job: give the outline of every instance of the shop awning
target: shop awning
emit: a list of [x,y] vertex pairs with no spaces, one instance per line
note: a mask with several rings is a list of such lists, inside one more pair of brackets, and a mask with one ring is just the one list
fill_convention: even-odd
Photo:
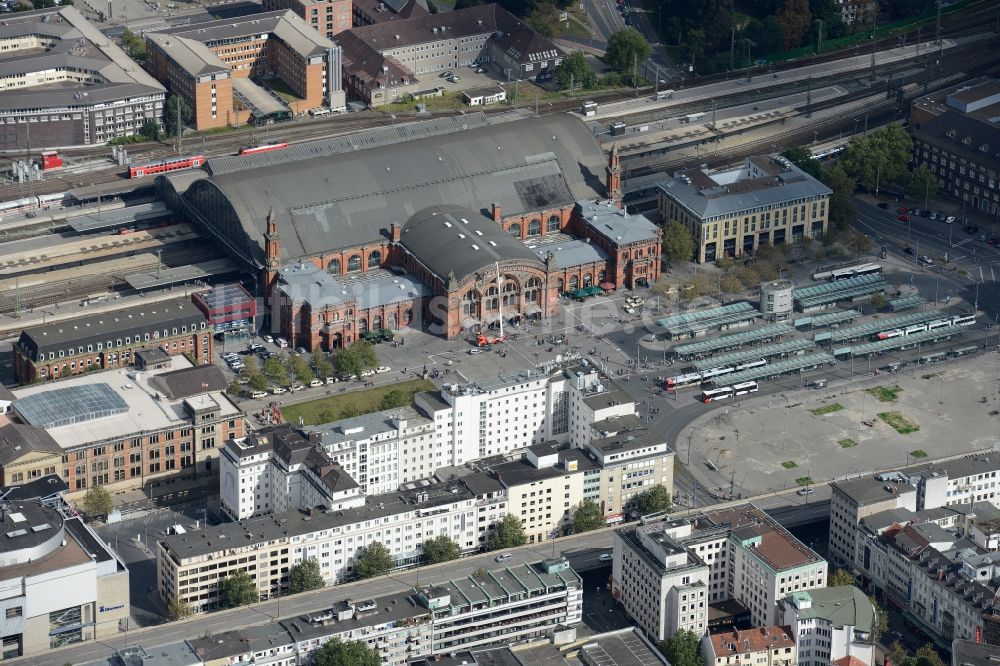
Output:
[[608,282],[604,282],[600,284],[600,288],[606,291],[615,290],[617,286],[613,283]]
[[472,317],[468,317],[462,320],[462,328],[466,330],[471,330],[480,325],[480,321]]
[[530,303],[525,306],[524,311],[525,315],[529,315],[537,314],[541,312],[540,306],[534,303]]
[[500,321],[500,315],[496,313],[492,313],[485,316],[483,322],[487,325]]

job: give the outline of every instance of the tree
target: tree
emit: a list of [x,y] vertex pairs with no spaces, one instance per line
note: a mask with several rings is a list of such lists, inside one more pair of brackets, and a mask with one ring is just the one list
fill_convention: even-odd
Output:
[[339,373],[360,377],[365,370],[377,367],[378,359],[372,344],[364,341],[359,341],[349,347],[340,349],[334,357],[334,366]]
[[333,365],[328,359],[326,354],[318,349],[313,352],[312,359],[312,367],[317,377],[323,378],[332,376],[334,372]]
[[888,624],[888,620],[886,612],[873,595],[868,597],[874,608],[875,614],[875,626],[873,627],[872,644],[877,643],[879,639],[886,631]]
[[636,501],[636,508],[640,515],[647,515],[651,514],[671,511],[672,507],[672,502],[669,492],[665,486],[661,484],[657,484],[637,496]]
[[255,582],[245,570],[239,570],[220,580],[218,592],[220,608],[233,608],[257,602],[260,598]]
[[424,554],[426,559],[429,564],[435,564],[458,559],[461,555],[461,548],[456,542],[446,535],[440,535],[424,542],[423,547]]
[[163,109],[163,122],[166,133],[172,137],[176,136],[178,130],[177,125],[177,118],[179,113],[180,119],[180,124],[182,128],[191,122],[192,116],[192,111],[190,106],[185,99],[175,94],[171,94],[166,98]]
[[151,141],[159,141],[162,135],[160,124],[154,119],[148,119],[143,122],[139,132],[141,136]]
[[573,512],[572,516],[574,533],[581,533],[601,528],[607,525],[599,505],[593,499],[585,499]]
[[781,155],[788,159],[794,164],[811,176],[818,180],[822,178],[822,166],[820,162],[812,156],[812,154],[807,148],[801,147],[795,147],[782,152]]
[[729,294],[735,294],[743,290],[743,285],[739,277],[735,275],[724,275],[719,278],[719,285],[720,291]]
[[526,21],[536,32],[544,37],[551,39],[557,36],[560,32],[560,12],[555,6],[549,2],[541,1],[536,4],[533,10],[527,18]]
[[318,561],[314,558],[310,558],[294,565],[290,568],[288,573],[289,585],[289,592],[292,594],[318,589],[325,587],[325,581],[322,575]]
[[663,237],[662,248],[663,253],[670,263],[676,263],[690,261],[695,253],[695,241],[690,231],[681,223],[675,221],[667,224]]
[[907,188],[907,194],[913,199],[917,200],[924,199],[925,201],[936,196],[938,189],[938,178],[924,165],[919,165],[912,173]]
[[587,62],[585,54],[581,51],[573,51],[555,69],[554,78],[561,89],[574,89],[578,87],[589,89],[596,85],[597,79],[596,75]]
[[349,641],[345,642],[337,638],[326,643],[312,654],[311,663],[315,666],[381,666],[382,662],[381,658],[377,651],[366,644],[359,641]]
[[410,396],[406,391],[398,389],[393,389],[384,395],[379,406],[383,410],[387,410],[406,406],[410,404]]
[[127,28],[126,27],[120,38],[123,48],[130,57],[141,65],[145,63],[146,59],[146,44],[144,39]]
[[499,550],[519,547],[527,544],[527,539],[520,519],[513,514],[507,514],[498,524],[494,533],[490,538],[488,546],[488,550]]
[[295,377],[298,382],[306,384],[312,381],[314,377],[309,364],[303,357],[297,354],[289,354],[289,370]]
[[604,61],[619,73],[630,74],[634,71],[639,72],[651,53],[651,49],[642,34],[633,28],[627,28],[612,35],[608,42]]
[[700,637],[692,631],[683,629],[676,632],[668,639],[659,645],[661,651],[672,666],[701,666],[705,660],[701,653],[701,644]]
[[457,0],[455,7],[456,10],[468,8],[470,7],[481,6],[485,4],[485,0]]
[[288,383],[288,370],[286,365],[280,356],[273,356],[265,360],[263,366],[263,374],[274,383],[280,386]]
[[387,574],[395,567],[395,561],[386,546],[379,542],[373,542],[370,546],[358,548],[353,567],[354,576],[358,579],[365,579]]
[[898,665],[902,664],[907,657],[908,653],[905,647],[898,640],[894,640],[884,655],[889,658],[891,664]]
[[828,575],[827,587],[834,587],[850,585],[854,586],[854,580],[850,573],[843,569],[838,568]]
[[170,601],[167,605],[168,616],[171,621],[175,621],[183,619],[191,615],[192,611],[189,605],[175,598]]
[[917,666],[945,666],[945,662],[941,658],[932,644],[928,643],[920,647],[915,654],[916,662]]
[[823,183],[832,190],[829,203],[828,219],[830,228],[836,231],[849,229],[857,215],[853,200],[853,196],[855,188],[855,182],[839,164],[823,171]]
[[860,256],[866,254],[871,250],[872,244],[871,239],[865,234],[858,232],[851,232],[846,239],[847,244],[851,251],[856,256]]
[[900,126],[892,124],[861,136],[854,136],[847,145],[840,163],[846,173],[854,179],[865,190],[874,191],[876,184],[895,183],[906,184],[909,180],[908,166],[912,151],[912,141],[908,133]]
[[86,492],[83,502],[85,513],[89,516],[93,517],[102,516],[106,516],[113,510],[113,500],[109,492],[102,485],[98,485],[91,488]]
[[777,12],[776,17],[782,28],[782,45],[785,50],[796,48],[802,44],[803,38],[809,30],[812,20],[808,0],[784,0],[782,8]]

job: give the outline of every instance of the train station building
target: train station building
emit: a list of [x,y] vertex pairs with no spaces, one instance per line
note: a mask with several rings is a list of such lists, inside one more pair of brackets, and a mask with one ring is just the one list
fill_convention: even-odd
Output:
[[419,325],[447,339],[476,333],[505,319],[546,318],[557,314],[562,294],[586,287],[607,291],[655,282],[660,273],[660,229],[648,219],[619,208],[621,167],[615,150],[609,159],[581,120],[565,115],[491,124],[483,114],[470,114],[337,138],[260,155],[210,159],[208,173],[180,173],[159,177],[156,186],[163,201],[200,225],[257,278],[258,293],[269,300],[273,328],[297,347],[330,349],[353,343],[366,331]]

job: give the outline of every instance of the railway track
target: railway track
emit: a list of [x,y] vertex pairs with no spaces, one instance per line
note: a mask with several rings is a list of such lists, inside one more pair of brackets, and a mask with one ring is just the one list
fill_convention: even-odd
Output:
[[[712,167],[727,164],[760,150],[771,151],[775,146],[780,150],[810,143],[814,139],[819,141],[828,140],[844,134],[851,134],[855,131],[857,112],[843,116],[773,134],[765,138],[742,143],[737,147],[711,152],[705,151],[699,159],[690,156],[657,158],[653,157],[625,158],[623,162],[626,177],[639,177],[662,171],[668,172],[693,165],[696,161],[708,163]],[[937,70],[935,82],[928,82],[928,91],[946,88],[970,71],[979,75],[990,74],[1000,69],[995,63],[991,48],[980,48],[977,56],[971,60]],[[887,98],[866,109],[869,126],[877,126],[897,116],[899,101]],[[813,105],[813,111],[840,106],[872,95],[873,90],[866,90],[841,99],[827,101],[820,105]],[[912,99],[928,93],[922,87],[905,96],[903,102],[905,107]]]

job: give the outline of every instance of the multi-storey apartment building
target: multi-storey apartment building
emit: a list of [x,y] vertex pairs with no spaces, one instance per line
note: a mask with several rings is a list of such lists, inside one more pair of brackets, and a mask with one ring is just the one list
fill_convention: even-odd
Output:
[[561,627],[570,627],[582,621],[582,581],[564,560],[547,560],[536,563],[491,569],[428,586],[371,599],[346,599],[334,602],[328,610],[262,627],[248,627],[189,641],[206,665],[253,662],[257,666],[291,666],[309,662],[311,654],[331,640],[359,641],[376,650],[385,666],[404,666],[423,658],[433,661],[467,650],[548,638]]
[[829,554],[835,564],[852,563],[855,555],[855,530],[861,519],[873,514],[891,509],[904,508],[914,512],[917,508],[917,492],[905,477],[894,475],[881,475],[877,477],[865,477],[832,483],[830,523]]
[[11,13],[4,15],[4,32],[0,40],[0,49],[4,54],[4,68],[0,80],[0,150],[11,151],[80,145],[98,145],[119,137],[138,135],[146,122],[160,123],[165,93],[164,87],[140,68],[111,40],[106,37],[74,7],[65,5],[34,11]]
[[328,38],[332,38],[339,33],[352,28],[352,0],[263,0],[262,5],[263,12],[290,10],[296,14],[314,30]]
[[945,93],[914,100],[911,111],[911,132],[913,139],[913,166],[926,166],[937,178],[941,191],[960,200],[965,211],[975,212],[996,220],[1000,217],[1000,130],[994,120],[1000,113],[1000,80],[982,78],[970,81]]
[[752,664],[756,666],[798,666],[796,641],[789,626],[765,626],[746,630],[734,629],[710,634],[702,638],[702,650],[706,666],[729,666],[743,664]]
[[[758,626],[774,625],[777,617],[776,602],[789,592],[816,589],[826,584],[827,563],[763,512],[750,504],[709,512],[691,518],[651,524],[616,532],[613,574],[614,590],[628,612],[648,631],[653,627],[661,627],[668,638],[678,627],[668,622],[665,615],[654,615],[657,607],[665,612],[672,593],[669,586],[675,583],[666,567],[652,567],[649,558],[642,559],[637,543],[650,545],[642,540],[643,535],[657,535],[657,542],[670,543],[704,568],[705,605],[733,599],[749,609],[752,623]],[[648,581],[663,575],[663,582],[652,587]],[[684,563],[679,554],[675,554],[675,561]],[[699,636],[708,624],[703,623]],[[654,589],[659,596],[651,598]]]
[[41,654],[64,645],[98,639],[109,640],[118,635],[120,622],[129,621],[129,572],[125,565],[105,543],[79,518],[66,518],[57,510],[39,503],[23,502],[0,504],[0,592],[0,639],[2,643],[1,660]]
[[[183,356],[168,357],[166,368],[149,372],[142,371],[94,373],[64,380],[55,385],[37,385],[16,390],[13,411],[25,425],[19,429],[26,447],[4,459],[4,474],[13,484],[21,462],[28,461],[36,476],[56,471],[75,493],[100,484],[114,491],[141,488],[152,480],[212,471],[222,445],[229,439],[243,437],[246,425],[242,412],[225,396],[226,381],[219,368],[212,366],[191,366]],[[33,474],[27,471],[24,480],[30,480]]]
[[171,355],[190,355],[197,364],[211,362],[213,346],[213,332],[204,313],[188,299],[147,304],[119,311],[86,316],[69,321],[47,324],[22,331],[14,347],[14,373],[21,384],[62,379],[94,371],[127,368],[135,363],[135,353],[145,349],[158,349]]
[[720,257],[734,257],[752,255],[761,245],[779,245],[799,242],[804,238],[818,238],[827,230],[830,189],[781,156],[768,155],[748,157],[740,168],[711,173],[706,169],[692,169],[676,173],[672,178],[658,185],[658,208],[664,221],[681,223],[692,233],[696,244],[696,260],[700,263],[714,261]]
[[702,559],[680,544],[670,533],[684,526],[682,521],[672,523],[618,530],[614,533],[613,593],[636,624],[654,641],[664,641],[681,629],[693,631],[698,637],[704,634],[707,626],[709,567]]
[[360,549],[378,541],[387,547],[400,567],[421,561],[423,543],[430,538],[445,534],[467,552],[477,549],[480,509],[492,499],[478,496],[461,480],[419,486],[415,489],[366,497],[364,505],[337,510],[294,510],[206,528],[202,531],[165,537],[157,546],[157,590],[164,601],[179,600],[197,612],[217,608],[219,580],[237,570],[246,570],[255,581],[262,600],[287,589],[287,574],[290,567],[307,559],[317,559],[325,581],[342,582],[351,576],[354,559]]
[[223,512],[235,520],[266,514],[321,507],[329,511],[364,505],[364,495],[360,487],[343,468],[329,457],[321,445],[318,433],[303,433],[295,430],[287,423],[256,431],[242,438],[227,441],[220,454],[221,505]]
[[791,627],[791,635],[795,637],[799,666],[829,666],[841,659],[853,657],[865,664],[873,664],[876,621],[876,611],[868,597],[855,586],[841,586],[792,593],[778,601],[782,624]]
[[[185,99],[192,111],[192,124],[199,130],[230,126],[300,114],[329,102],[333,107],[344,107],[340,73],[340,50],[334,43],[314,30],[292,11],[285,10],[208,22],[161,32],[147,32],[147,70],[173,93]],[[288,101],[267,88],[267,79],[280,79],[296,98]]]

